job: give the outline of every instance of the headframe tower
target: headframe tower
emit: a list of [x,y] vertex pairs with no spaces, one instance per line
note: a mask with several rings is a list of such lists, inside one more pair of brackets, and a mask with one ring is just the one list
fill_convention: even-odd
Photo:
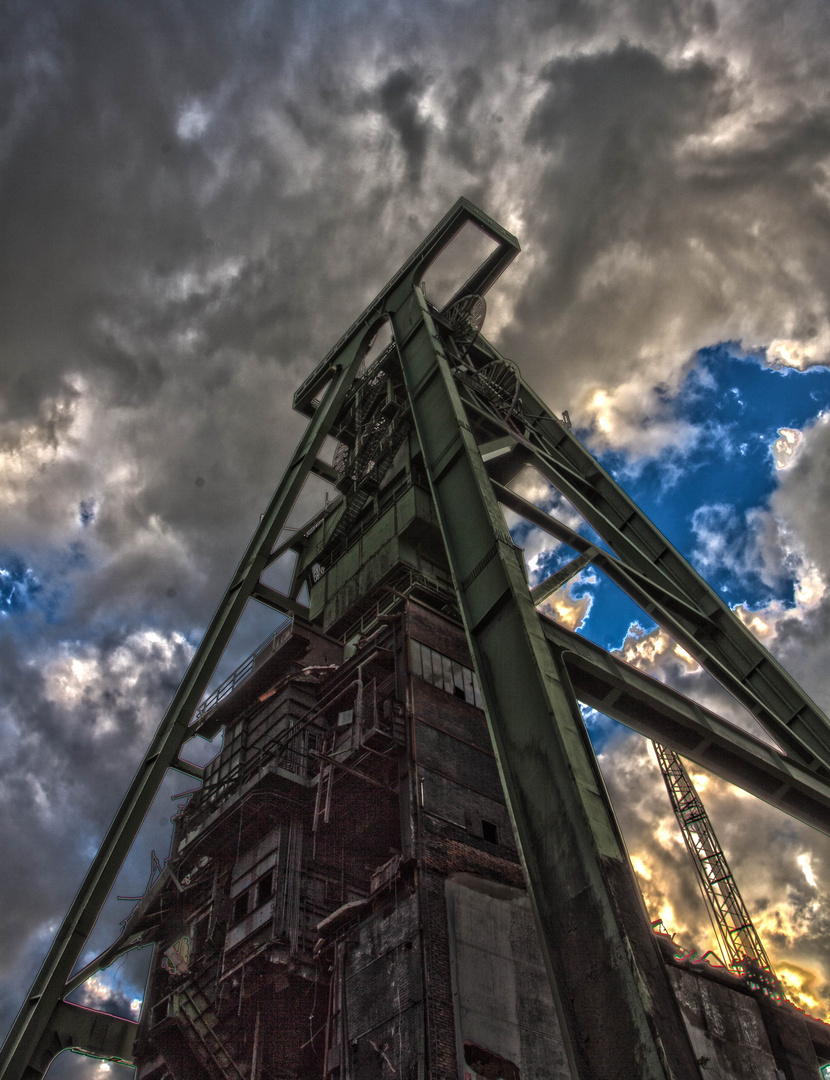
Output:
[[[138,1065],[146,1080],[236,1077],[245,1080],[325,1075],[333,1080],[448,1076],[697,1079],[707,1074],[684,984],[656,942],[577,703],[585,702],[823,831],[830,831],[830,727],[828,720],[481,332],[485,293],[520,250],[515,237],[461,198],[298,389],[293,405],[309,422],[0,1054],[2,1080],[35,1080],[66,1046]],[[591,563],[614,581],[747,708],[783,749],[779,753],[539,614],[537,604]],[[111,949],[73,976],[80,952],[160,783],[171,767],[204,782],[179,822],[170,862]],[[520,972],[541,971],[547,991],[534,999],[555,1039],[534,1043],[520,1014],[497,1047],[472,1036],[475,979],[468,925],[476,917],[506,927],[504,961],[519,1001]],[[166,1009],[136,1026],[67,1003],[69,992],[130,947],[157,944],[149,1006]],[[761,1001],[764,1066],[795,1080],[817,1072],[819,1036],[785,1008]],[[246,604],[253,599],[291,619],[214,697],[203,701],[210,679]],[[468,223],[485,232],[495,249],[439,311],[421,288],[426,269]],[[503,506],[572,548],[572,562],[533,589],[505,521]],[[530,465],[571,502],[608,547],[602,549],[517,494],[509,484]],[[312,472],[334,485],[338,495],[297,533],[285,534],[288,515]],[[181,762],[180,749],[193,734],[213,735],[225,726],[225,749],[204,771]],[[288,551],[297,558],[286,595],[261,579]],[[279,1041],[308,1015],[319,1017],[318,994],[325,997],[324,1032]],[[369,367],[363,361],[381,325],[390,325],[394,341]],[[328,437],[339,445],[332,464],[319,456]],[[522,925],[535,927],[532,968]],[[228,1020],[229,998],[248,1027]],[[371,964],[391,956],[385,975]]]

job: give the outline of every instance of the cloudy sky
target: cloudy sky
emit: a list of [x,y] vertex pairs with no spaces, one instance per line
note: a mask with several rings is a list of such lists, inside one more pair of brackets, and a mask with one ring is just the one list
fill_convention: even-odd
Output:
[[[0,804],[2,811],[0,1030],[6,1029],[303,426],[289,406],[297,385],[459,194],[465,194],[520,237],[524,251],[490,295],[487,331],[557,411],[567,407],[581,436],[827,711],[830,707],[830,550],[825,461],[830,435],[830,139],[829,7],[821,0],[655,0],[378,3],[55,0],[8,0],[0,15],[0,652]],[[773,958],[814,1012],[828,1009],[829,842],[706,777],[706,801]],[[644,742],[591,717],[592,731],[651,906],[686,941],[705,944],[706,924]],[[715,693],[654,628],[590,574],[554,602],[564,620],[707,701]],[[164,857],[176,795],[190,784],[173,775],[115,892],[134,896],[145,888],[153,848]],[[130,957],[86,995],[127,1013],[141,993],[140,958]],[[99,947],[111,940],[131,905],[113,898],[96,933]],[[536,534],[519,533],[536,574],[559,558]],[[235,654],[240,658],[271,626],[260,616],[247,620]],[[91,1076],[99,1066],[73,1056],[58,1069]],[[554,506],[550,491],[525,478],[540,504]]]

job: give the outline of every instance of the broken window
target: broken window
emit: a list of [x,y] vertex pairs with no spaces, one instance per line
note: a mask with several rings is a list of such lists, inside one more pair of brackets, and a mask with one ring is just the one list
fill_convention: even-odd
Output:
[[489,843],[496,844],[498,843],[498,829],[495,823],[482,819],[481,823],[482,829],[482,839]]
[[473,670],[455,661],[424,644],[412,639],[410,645],[412,674],[455,696],[479,708],[483,708],[478,682]]
[[[230,894],[232,905],[232,925],[236,928],[229,936],[230,943],[235,944],[248,934],[252,933],[270,917],[268,912],[263,913],[263,906],[273,898],[275,869],[278,862],[281,837],[281,827],[277,827],[239,857],[233,867]],[[250,914],[255,917],[243,927],[238,926]]]
[[273,894],[273,872],[269,872],[256,883],[256,893],[255,906],[258,907],[267,901]]
[[471,811],[467,811],[465,818],[467,832],[471,835],[484,840],[489,843],[498,844],[498,828],[496,824],[490,821],[483,819],[477,814]]

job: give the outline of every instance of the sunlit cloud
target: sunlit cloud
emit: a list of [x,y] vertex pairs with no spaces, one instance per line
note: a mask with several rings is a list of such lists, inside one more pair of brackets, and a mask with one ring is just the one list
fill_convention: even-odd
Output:
[[678,644],[660,627],[649,631],[636,622],[631,625],[625,638],[617,653],[626,662],[647,671],[654,677],[660,677],[663,662],[669,659],[677,661],[689,672],[698,670],[699,666],[684,648]]
[[825,324],[820,330],[805,338],[777,338],[770,342],[766,350],[766,360],[771,366],[788,367],[801,371],[816,365],[826,365],[830,359],[830,326]]
[[817,883],[812,869],[811,860],[811,856],[809,852],[805,852],[798,856],[796,861],[809,885],[813,888],[817,888]]
[[652,458],[667,449],[688,451],[702,437],[702,431],[694,425],[676,416],[670,399],[663,393],[658,393],[649,380],[633,379],[616,387],[594,389],[585,399],[580,414],[592,429],[595,443],[601,448],[611,448],[628,451],[633,458]]
[[789,428],[781,428],[777,430],[779,436],[772,445],[772,452],[776,470],[780,470],[790,467],[795,457],[803,434],[799,429]]
[[568,629],[577,630],[581,628],[589,617],[594,600],[593,592],[585,586],[596,585],[598,580],[593,574],[582,572],[540,604],[540,610]]

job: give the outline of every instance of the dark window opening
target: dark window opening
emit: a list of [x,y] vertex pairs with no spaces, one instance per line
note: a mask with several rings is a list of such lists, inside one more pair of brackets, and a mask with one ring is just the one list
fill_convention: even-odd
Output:
[[412,674],[441,689],[479,708],[483,706],[477,679],[473,670],[411,638],[410,644],[411,664]]
[[233,922],[237,923],[246,917],[248,910],[248,893],[246,892],[236,898],[233,909]]
[[486,1080],[520,1080],[520,1073],[518,1067],[510,1060],[484,1048],[471,1043],[464,1042],[464,1055],[465,1063],[472,1068],[478,1077],[486,1078]]
[[481,824],[481,836],[484,841],[494,844],[498,844],[498,829],[496,824],[482,819]]
[[206,914],[196,920],[190,936],[191,942],[191,954],[204,946],[206,940],[209,923],[209,916]]
[[256,888],[256,906],[258,907],[267,901],[273,895],[273,873],[270,872],[258,881]]

